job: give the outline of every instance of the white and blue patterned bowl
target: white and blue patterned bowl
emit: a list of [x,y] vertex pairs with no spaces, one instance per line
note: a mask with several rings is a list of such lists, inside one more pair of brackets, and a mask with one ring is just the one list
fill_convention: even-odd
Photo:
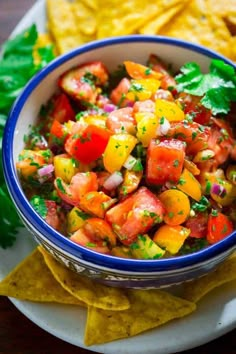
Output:
[[124,259],[96,253],[71,241],[49,226],[35,211],[27,200],[22,189],[15,167],[18,156],[24,145],[24,135],[28,133],[30,128],[34,123],[42,104],[46,103],[49,98],[55,91],[58,77],[69,68],[82,63],[97,60],[101,60],[112,70],[125,60],[133,60],[144,64],[150,53],[156,54],[168,63],[172,63],[174,68],[180,68],[185,62],[192,61],[198,62],[203,71],[207,71],[211,58],[221,59],[231,65],[235,65],[220,55],[203,47],[180,40],[156,36],[147,36],[133,35],[107,39],[90,43],[61,56],[57,58],[33,78],[24,89],[12,108],[5,128],[3,142],[3,165],[6,182],[13,201],[26,226],[31,232],[38,243],[43,245],[47,250],[61,262],[75,271],[103,282],[109,285],[114,286],[141,288],[149,288],[164,287],[183,282],[203,275],[212,270],[236,249],[236,231],[221,241],[207,248],[192,254],[169,259],[147,260]]

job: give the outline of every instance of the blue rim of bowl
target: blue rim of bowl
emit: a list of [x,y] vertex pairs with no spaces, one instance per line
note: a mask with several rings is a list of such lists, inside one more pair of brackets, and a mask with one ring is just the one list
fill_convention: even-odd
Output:
[[54,69],[78,55],[106,46],[127,43],[141,42],[158,43],[175,46],[188,49],[214,59],[220,59],[236,68],[233,62],[221,55],[200,45],[197,45],[186,41],[163,36],[141,35],[124,36],[109,38],[88,43],[65,54],[56,58],[32,78],[16,100],[12,108],[5,126],[3,140],[2,144],[3,148],[3,169],[6,183],[12,199],[16,207],[28,220],[29,224],[51,242],[54,242],[56,246],[72,255],[92,264],[104,267],[110,270],[114,269],[137,273],[144,272],[166,271],[180,269],[205,262],[209,259],[212,259],[231,249],[236,249],[236,231],[224,239],[217,243],[194,253],[177,257],[154,260],[147,260],[127,259],[100,254],[79,245],[73,242],[55,230],[42,219],[31,206],[24,194],[18,179],[15,167],[13,161],[13,146],[14,132],[17,121],[17,118],[30,94],[47,75]]

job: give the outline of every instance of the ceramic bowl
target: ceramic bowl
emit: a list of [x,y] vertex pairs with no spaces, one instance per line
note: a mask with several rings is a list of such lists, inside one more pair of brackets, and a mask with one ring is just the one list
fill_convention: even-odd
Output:
[[134,35],[132,36],[125,36],[92,42],[57,58],[34,77],[24,89],[15,103],[10,114],[5,128],[3,142],[3,164],[5,179],[12,199],[21,218],[37,242],[47,249],[51,254],[68,267],[75,271],[113,286],[140,288],[152,288],[165,287],[198,277],[212,270],[236,249],[236,231],[218,243],[195,253],[170,259],[148,260],[124,259],[107,255],[100,254],[80,246],[62,235],[47,224],[35,211],[31,206],[23,192],[15,167],[18,156],[24,145],[24,135],[28,133],[30,128],[35,122],[41,106],[45,103],[55,91],[58,77],[68,69],[79,64],[96,60],[101,60],[112,71],[125,60],[133,60],[144,64],[150,53],[158,54],[165,62],[173,64],[174,69],[179,69],[185,62],[194,61],[200,65],[203,71],[207,71],[212,58],[222,59],[229,64],[234,65],[230,61],[218,54],[203,47],[180,40],[163,37]]

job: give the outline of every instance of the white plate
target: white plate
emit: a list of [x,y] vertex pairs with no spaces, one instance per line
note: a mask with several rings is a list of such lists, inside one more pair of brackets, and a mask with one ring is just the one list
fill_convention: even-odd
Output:
[[[112,342],[104,345],[93,346],[86,348],[96,352],[107,354],[167,354],[186,350],[208,342],[222,335],[236,327],[236,280],[219,288],[204,298],[199,304],[197,311],[183,319],[175,320],[161,327],[131,338]],[[86,319],[86,310],[75,306],[68,306],[52,304],[43,304],[11,299],[15,306],[34,323],[48,332],[65,341],[74,345],[85,348],[83,341],[84,331]],[[36,245],[26,229],[22,229],[17,235],[17,241],[13,247],[7,250],[0,249],[0,279],[6,276],[8,272],[26,256]],[[25,16],[16,28],[13,34],[15,34],[31,25],[33,22],[37,24],[38,30],[42,31],[45,27],[45,1],[39,0],[34,6]]]

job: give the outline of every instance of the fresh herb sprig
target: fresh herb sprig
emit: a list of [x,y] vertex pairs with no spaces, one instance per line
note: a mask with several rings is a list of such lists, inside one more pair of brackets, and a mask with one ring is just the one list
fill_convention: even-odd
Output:
[[[35,47],[38,37],[37,29],[35,23],[24,31],[13,38],[5,42],[2,47],[2,52],[0,62],[0,148],[0,156],[2,155],[2,142],[3,132],[7,117],[13,103],[29,80],[32,76],[54,58],[54,51],[52,45],[48,45],[42,48],[38,48],[37,51],[38,62],[36,63],[34,59]],[[2,161],[0,157],[0,217],[1,222],[0,245],[3,248],[11,247],[14,243],[17,229],[22,225],[14,206],[8,193],[4,180],[2,166]]]
[[230,110],[231,102],[236,102],[236,74],[233,66],[227,64],[222,60],[212,59],[209,68],[209,73],[203,74],[198,64],[194,62],[190,62],[181,67],[180,72],[175,78],[177,83],[177,90],[180,92],[185,92],[197,96],[201,96],[201,102],[203,106],[211,110],[214,115],[221,114],[227,114]]

